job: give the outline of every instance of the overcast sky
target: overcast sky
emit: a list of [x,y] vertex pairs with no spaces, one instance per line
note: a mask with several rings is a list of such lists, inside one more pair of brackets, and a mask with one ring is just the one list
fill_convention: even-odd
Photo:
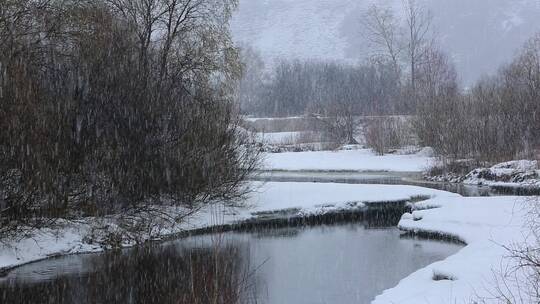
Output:
[[[360,17],[371,0],[241,0],[239,9],[232,22],[233,35],[237,41],[250,44],[259,49],[270,64],[277,58],[324,59],[357,62],[366,55],[360,27]],[[441,45],[449,52],[457,66],[460,77],[466,86],[484,74],[492,73],[502,64],[508,61],[527,38],[540,30],[540,0],[427,0],[426,4],[433,13],[435,26]],[[383,3],[399,9],[401,0],[378,0]]]

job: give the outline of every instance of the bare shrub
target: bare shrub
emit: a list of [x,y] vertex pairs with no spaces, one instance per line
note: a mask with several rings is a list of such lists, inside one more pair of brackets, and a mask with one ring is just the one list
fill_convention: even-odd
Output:
[[391,149],[397,149],[411,145],[415,142],[412,137],[412,132],[410,123],[398,117],[382,117],[373,119],[367,122],[364,131],[366,145],[371,148],[380,155],[383,155]]

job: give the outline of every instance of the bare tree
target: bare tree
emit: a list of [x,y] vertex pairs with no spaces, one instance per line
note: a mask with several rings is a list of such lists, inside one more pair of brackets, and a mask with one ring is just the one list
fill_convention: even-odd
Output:
[[424,8],[417,0],[404,0],[407,43],[407,54],[410,71],[410,83],[413,96],[416,94],[418,71],[419,67],[425,60],[426,53],[428,52],[432,38],[430,37],[432,24],[432,18],[431,13]]
[[399,21],[394,15],[392,9],[385,7],[375,5],[371,5],[365,13],[361,23],[364,29],[366,39],[375,53],[374,56],[376,61],[380,57],[391,62],[396,73],[396,75],[399,75],[401,70],[401,58],[404,48]]
[[405,78],[402,72],[406,72],[408,77],[408,85],[401,90],[403,90],[401,98],[402,108],[409,109],[414,109],[416,100],[418,74],[421,66],[426,63],[428,50],[434,47],[431,13],[416,0],[403,0],[403,18],[396,17],[392,9],[378,5],[373,5],[365,12],[362,22],[366,40],[371,47],[374,53],[372,56],[375,60],[391,62],[395,74],[400,84]]

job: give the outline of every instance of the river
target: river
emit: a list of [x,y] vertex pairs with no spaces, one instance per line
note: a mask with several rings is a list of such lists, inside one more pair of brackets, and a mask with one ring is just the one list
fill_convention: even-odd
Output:
[[[295,226],[272,225],[254,226],[249,230],[197,235],[168,242],[151,244],[141,247],[99,254],[64,256],[22,266],[13,270],[5,277],[0,279],[0,298],[3,303],[251,303],[279,304],[284,303],[369,303],[375,296],[392,287],[409,274],[432,263],[446,258],[461,249],[463,245],[444,241],[412,238],[402,234],[396,227],[399,215],[373,218],[347,217]],[[275,173],[259,176],[259,180],[321,182],[416,184],[414,177],[406,174],[384,173],[355,174],[335,173],[287,174]],[[486,188],[472,187],[448,189],[444,184],[429,183],[428,187],[449,190],[466,195],[490,195]]]

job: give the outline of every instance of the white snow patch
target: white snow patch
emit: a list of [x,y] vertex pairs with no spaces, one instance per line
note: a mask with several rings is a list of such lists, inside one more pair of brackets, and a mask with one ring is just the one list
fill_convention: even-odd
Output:
[[[421,269],[404,279],[394,288],[387,290],[372,302],[376,304],[397,303],[403,304],[436,303],[441,304],[467,303],[480,297],[489,304],[493,296],[496,275],[506,261],[507,251],[503,247],[523,242],[523,236],[527,234],[526,218],[528,199],[521,197],[481,197],[469,198],[444,196],[435,198],[415,204],[418,208],[423,209],[403,216],[399,224],[399,228],[409,231],[442,234],[455,237],[465,242],[467,246],[454,255]],[[435,209],[425,209],[425,208],[439,207]]]
[[384,171],[407,172],[422,172],[435,162],[435,158],[427,156],[423,154],[399,155],[388,154],[383,156],[379,156],[369,149],[360,149],[356,150],[323,151],[309,152],[297,152],[275,153],[265,154],[264,170],[301,171]]
[[437,190],[413,186],[395,185],[372,185],[350,184],[318,183],[299,183],[295,182],[279,183],[272,182],[264,184],[259,183],[260,187],[258,191],[251,196],[248,200],[248,205],[253,207],[251,212],[272,211],[294,208],[298,208],[302,210],[306,213],[317,212],[321,206],[326,206],[333,205],[337,208],[346,208],[349,203],[357,202],[361,203],[388,202],[406,200],[418,196],[437,197],[441,196],[460,197],[459,195],[453,193]]
[[275,145],[284,144],[295,144],[302,135],[308,135],[314,132],[304,132],[301,131],[297,132],[284,132],[262,133],[264,132],[257,133],[257,138],[259,142]]

